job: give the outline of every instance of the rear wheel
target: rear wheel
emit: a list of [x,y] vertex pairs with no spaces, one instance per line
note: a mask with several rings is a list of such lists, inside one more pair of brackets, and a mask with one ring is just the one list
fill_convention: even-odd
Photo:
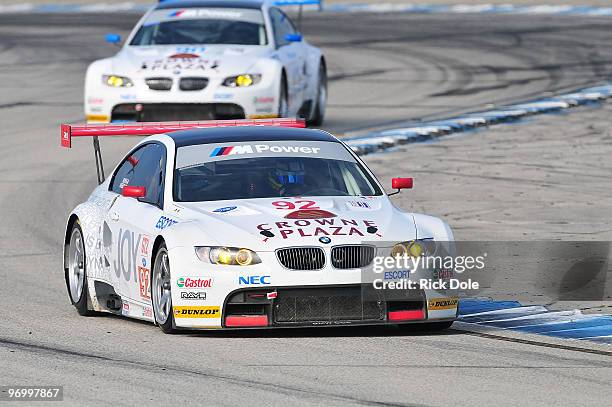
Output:
[[165,244],[163,242],[157,251],[154,263],[152,277],[152,298],[155,320],[164,333],[172,333],[176,332],[172,307],[171,286],[171,278],[168,252]]
[[68,288],[69,295],[72,303],[75,307],[80,315],[84,316],[93,315],[92,311],[88,309],[87,298],[87,289],[88,291],[86,272],[86,254],[82,230],[78,220],[74,224],[71,231],[68,252],[68,266],[65,272],[65,277]]
[[308,126],[319,126],[323,124],[324,119],[327,100],[327,75],[325,66],[322,62],[319,68],[319,73],[317,93],[314,106],[312,115],[308,122]]
[[281,80],[278,109],[278,117],[283,118],[288,116],[288,100],[287,83],[284,74]]

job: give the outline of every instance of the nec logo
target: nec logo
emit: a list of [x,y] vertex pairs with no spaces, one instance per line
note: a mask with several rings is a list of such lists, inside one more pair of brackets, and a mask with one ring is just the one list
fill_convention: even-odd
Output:
[[242,277],[243,276],[239,277],[239,285],[270,285],[270,276],[250,276]]
[[320,147],[290,146],[285,146],[267,145],[243,145],[220,147],[215,148],[210,155],[210,157],[214,157],[234,155],[276,153],[291,153],[314,154],[318,154],[320,150]]

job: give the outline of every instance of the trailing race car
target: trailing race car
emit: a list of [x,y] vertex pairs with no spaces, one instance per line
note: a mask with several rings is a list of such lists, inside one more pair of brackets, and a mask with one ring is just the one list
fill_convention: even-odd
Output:
[[[457,300],[444,289],[407,289],[391,299],[368,291],[364,272],[378,256],[401,253],[419,256],[441,243],[454,240],[449,225],[436,218],[398,210],[368,168],[345,144],[325,131],[304,129],[304,121],[285,119],[258,121],[62,126],[62,146],[70,147],[73,136],[93,136],[100,184],[85,203],[78,205],[69,216],[65,236],[64,271],[70,299],[81,315],[106,312],[155,322],[165,332],[186,329],[423,323],[435,328],[448,328],[457,315]],[[97,136],[138,135],[157,134],[143,139],[125,156],[108,179],[104,179]],[[395,178],[392,188],[412,188],[412,178]]]
[[[85,83],[85,112],[88,123],[104,123],[120,121],[148,122],[153,121],[300,117],[306,119],[309,124],[319,125],[323,122],[327,99],[327,76],[325,59],[320,50],[307,43],[289,17],[279,8],[264,0],[171,0],[160,3],[145,14],[137,24],[116,56],[93,62],[88,68]],[[122,40],[117,34],[107,34],[107,41],[117,44]],[[282,4],[299,4],[304,1],[282,1]]]

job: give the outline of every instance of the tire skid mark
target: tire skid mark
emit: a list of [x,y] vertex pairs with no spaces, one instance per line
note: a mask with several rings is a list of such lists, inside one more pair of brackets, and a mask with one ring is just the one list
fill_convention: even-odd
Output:
[[202,371],[133,360],[122,359],[69,350],[50,346],[34,344],[22,341],[0,338],[0,345],[9,348],[15,348],[25,351],[38,354],[51,354],[66,357],[77,357],[91,360],[128,366],[133,369],[151,371],[151,369],[203,378],[275,393],[281,393],[287,396],[294,396],[298,394],[311,398],[344,402],[361,405],[388,407],[424,407],[424,405],[416,404],[381,402],[325,392],[318,390],[312,390],[283,385],[276,383],[269,383],[206,371]]

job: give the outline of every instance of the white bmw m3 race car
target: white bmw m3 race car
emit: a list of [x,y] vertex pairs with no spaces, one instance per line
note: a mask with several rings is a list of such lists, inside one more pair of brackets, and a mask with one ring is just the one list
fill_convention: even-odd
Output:
[[[104,123],[122,121],[146,122],[175,120],[246,119],[286,117],[300,117],[306,119],[308,124],[319,125],[323,122],[327,100],[327,78],[325,58],[319,49],[308,44],[288,16],[278,7],[264,0],[169,0],[160,3],[144,15],[130,34],[121,49],[115,56],[93,62],[88,68],[85,83],[85,112],[88,123]],[[121,40],[117,34],[108,34],[107,41],[118,44]]]
[[[434,217],[403,212],[394,206],[378,181],[356,154],[337,138],[323,131],[304,129],[304,121],[289,119],[274,120],[155,124],[62,126],[62,145],[69,148],[74,137],[93,136],[100,184],[87,199],[70,213],[65,233],[64,270],[70,299],[81,315],[104,312],[155,322],[166,333],[181,329],[215,329],[424,323],[435,329],[447,328],[457,316],[457,299],[449,291],[435,289],[405,289],[388,298],[384,292],[373,291],[363,272],[380,256],[405,253],[418,257],[439,243],[454,241],[449,225]],[[105,180],[99,152],[98,137],[155,134],[140,141]],[[412,178],[394,178],[393,188],[412,188]],[[380,276],[379,283],[397,278],[403,271],[395,270]]]

